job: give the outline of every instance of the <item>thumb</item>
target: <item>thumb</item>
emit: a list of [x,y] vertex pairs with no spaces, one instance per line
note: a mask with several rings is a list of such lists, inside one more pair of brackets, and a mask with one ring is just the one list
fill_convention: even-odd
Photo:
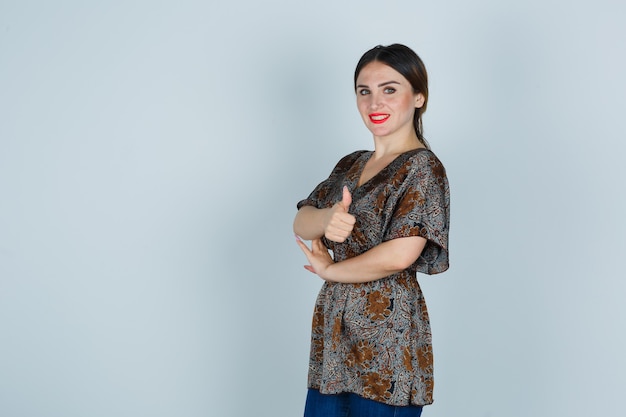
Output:
[[347,186],[344,186],[343,188],[342,205],[344,208],[347,213],[352,202],[352,199],[351,194]]

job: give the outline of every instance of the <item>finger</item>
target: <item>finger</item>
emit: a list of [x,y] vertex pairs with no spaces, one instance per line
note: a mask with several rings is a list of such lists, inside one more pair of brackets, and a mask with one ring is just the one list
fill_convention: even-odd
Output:
[[305,265],[304,268],[305,269],[310,272],[312,273],[316,273],[312,266],[308,265]]
[[333,233],[335,232],[340,233],[350,233],[353,229],[357,219],[352,216],[340,219],[336,222],[332,224],[328,227],[327,231]]
[[[338,226],[328,230],[325,236],[329,238],[333,237],[335,238],[338,237],[345,239],[347,238],[351,235],[354,228],[354,225],[346,224],[342,224],[344,225]],[[336,241],[336,239],[332,239],[330,240]]]
[[352,226],[356,223],[356,217],[348,213],[344,213],[339,217],[340,223],[338,224],[342,225],[348,229],[345,230],[352,230]]
[[307,257],[312,253],[308,246],[304,243],[300,237],[296,235],[295,238],[296,238],[296,242],[298,245],[307,256]]
[[311,242],[311,248],[313,252],[315,252],[328,251],[328,250],[322,242],[321,239],[316,239]]
[[339,235],[327,235],[326,237],[330,240],[337,243],[343,243],[346,239],[346,238]]
[[352,199],[351,194],[347,186],[344,186],[343,188],[342,201],[342,205],[347,213],[352,202]]
[[348,236],[350,235],[350,231],[342,231],[341,229],[335,228],[333,229],[328,231],[325,235],[326,238],[334,242],[341,243],[343,243]]

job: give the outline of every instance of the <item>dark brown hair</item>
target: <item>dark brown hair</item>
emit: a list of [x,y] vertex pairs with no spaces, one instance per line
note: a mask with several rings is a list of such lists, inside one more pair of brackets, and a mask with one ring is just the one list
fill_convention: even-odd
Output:
[[424,63],[420,58],[413,50],[406,46],[401,44],[392,44],[388,46],[379,45],[364,53],[356,67],[354,77],[354,85],[355,91],[358,76],[362,69],[368,64],[375,61],[380,62],[392,68],[406,78],[411,85],[415,93],[421,93],[424,97],[424,103],[422,107],[415,109],[413,121],[413,126],[419,140],[425,147],[430,148],[423,135],[422,115],[426,110],[428,99],[428,78],[426,69]]

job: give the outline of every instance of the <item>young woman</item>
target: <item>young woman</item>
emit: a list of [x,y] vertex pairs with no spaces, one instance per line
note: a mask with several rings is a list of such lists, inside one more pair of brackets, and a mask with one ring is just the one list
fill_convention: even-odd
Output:
[[[424,298],[416,278],[416,273],[435,274],[448,269],[449,187],[444,167],[429,147],[423,135],[421,117],[426,109],[428,97],[427,74],[421,59],[408,47],[398,44],[378,46],[366,52],[359,61],[354,76],[357,107],[365,124],[373,135],[374,151],[357,151],[342,158],[325,181],[321,182],[306,199],[299,202],[294,227],[298,244],[308,259],[306,269],[316,274],[325,281],[315,303],[305,417],[359,416],[420,416],[423,406],[433,402],[433,363],[430,326]],[[310,249],[301,239],[312,240]]]

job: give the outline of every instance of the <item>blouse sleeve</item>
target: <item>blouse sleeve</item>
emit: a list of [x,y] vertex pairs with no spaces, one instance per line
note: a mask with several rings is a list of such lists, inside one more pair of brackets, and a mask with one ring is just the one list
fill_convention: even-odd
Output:
[[318,184],[308,197],[302,200],[297,203],[297,210],[304,206],[312,206],[319,209],[330,207],[335,201],[331,198],[339,192],[340,192],[343,185],[342,181],[347,172],[358,158],[364,151],[356,151],[342,158],[337,164],[327,179]]
[[449,186],[444,167],[435,155],[431,152],[421,152],[412,162],[400,187],[398,199],[392,216],[384,235],[384,241],[402,237],[419,236],[426,238],[427,242],[420,256],[412,267],[418,272],[429,274],[435,274],[447,270],[449,266],[448,251],[448,239],[450,208],[450,195]]

